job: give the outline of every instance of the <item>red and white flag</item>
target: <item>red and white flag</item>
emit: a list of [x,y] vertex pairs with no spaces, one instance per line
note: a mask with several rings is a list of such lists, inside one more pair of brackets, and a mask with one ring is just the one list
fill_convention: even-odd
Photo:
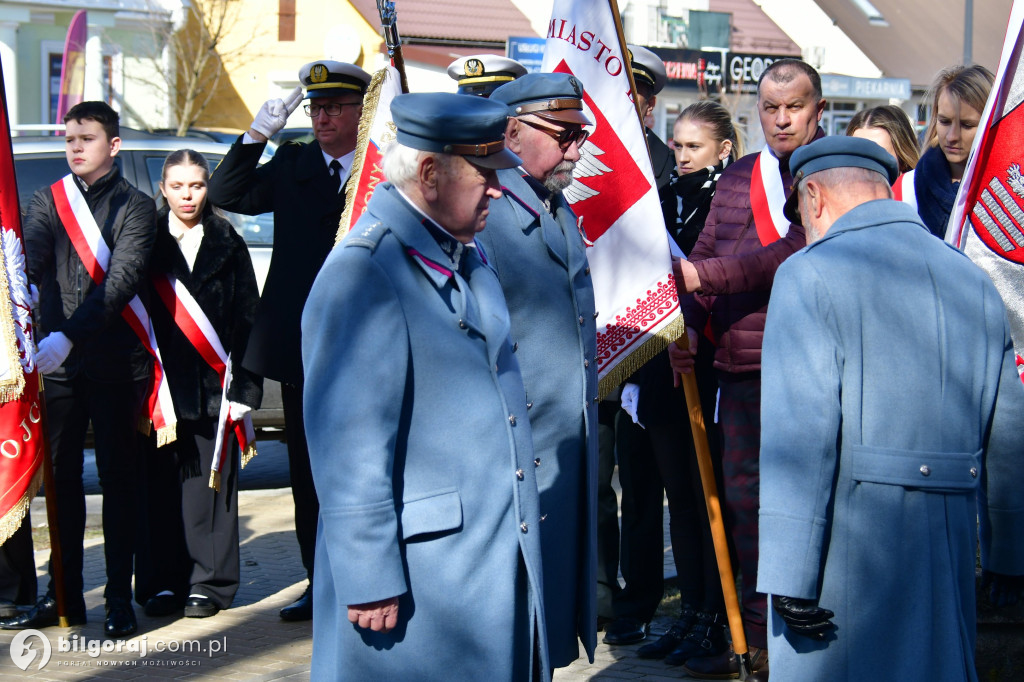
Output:
[[0,69],[0,153],[0,244],[3,252],[0,261],[0,456],[0,545],[19,528],[32,500],[42,483],[43,439],[39,390],[39,380],[34,363],[34,344],[30,294],[25,265],[19,204],[3,75]]
[[600,396],[607,393],[684,332],[672,270],[669,245],[644,132],[631,96],[629,56],[620,42],[612,9],[607,1],[581,2],[570,0],[554,0],[541,71],[574,74],[584,85],[584,107],[594,124],[574,173],[574,183],[563,193],[579,218],[581,231],[589,244],[588,257],[593,277],[597,311],[597,354]]
[[1018,367],[1024,382],[1024,169],[1024,33],[1024,3],[1015,0],[992,93],[987,102],[948,226],[946,240],[960,248],[992,278],[1007,307]]
[[395,139],[396,130],[391,117],[390,106],[393,99],[402,92],[399,73],[394,66],[389,65],[374,74],[363,100],[363,112],[360,119],[355,158],[346,189],[346,206],[340,222],[337,238],[339,242],[361,217],[376,186],[384,180],[381,164],[383,147]]

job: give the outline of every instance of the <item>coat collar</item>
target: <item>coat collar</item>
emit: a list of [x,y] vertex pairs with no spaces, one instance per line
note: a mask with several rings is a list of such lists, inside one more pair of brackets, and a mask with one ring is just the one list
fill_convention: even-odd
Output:
[[207,281],[216,276],[226,263],[230,262],[235,245],[233,238],[233,228],[227,220],[208,212],[203,222],[204,235],[191,272],[184,257],[168,228],[168,209],[164,206],[158,216],[158,230],[154,253],[154,269],[171,275],[185,284],[195,294]]
[[822,238],[807,248],[812,248],[817,244],[826,242],[846,232],[850,232],[883,224],[900,222],[916,224],[923,229],[927,230],[915,209],[906,203],[890,199],[877,199],[858,205],[837,219]]
[[[516,217],[516,222],[522,231],[527,234],[539,228],[549,252],[555,260],[566,268],[569,261],[565,237],[557,224],[545,224],[544,215],[552,215],[524,175],[522,169],[514,168],[497,172],[499,180]],[[566,209],[561,193],[556,193],[551,200],[552,209],[559,218]]]

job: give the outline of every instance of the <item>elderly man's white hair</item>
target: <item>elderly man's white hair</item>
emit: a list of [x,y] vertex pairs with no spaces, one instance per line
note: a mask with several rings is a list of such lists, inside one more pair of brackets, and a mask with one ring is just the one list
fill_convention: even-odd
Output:
[[396,141],[392,141],[385,146],[381,165],[385,178],[399,188],[405,190],[417,177],[419,163],[424,156],[429,155],[434,156],[442,168],[446,169],[450,167],[451,155],[437,152],[430,152],[414,149],[401,144]]

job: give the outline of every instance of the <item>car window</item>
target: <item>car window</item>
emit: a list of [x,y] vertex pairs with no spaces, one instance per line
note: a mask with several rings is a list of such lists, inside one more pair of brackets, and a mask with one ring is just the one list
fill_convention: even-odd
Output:
[[[20,206],[23,213],[27,210],[32,196],[38,189],[49,186],[69,173],[69,168],[64,152],[57,155],[50,154],[37,156],[27,155],[15,157],[15,171],[18,188]],[[118,167],[123,169],[121,159],[117,158]]]
[[[226,211],[218,209],[223,216],[231,222],[235,229],[244,239],[249,246],[272,246],[274,225],[272,212],[254,216],[245,215]],[[157,199],[158,203],[162,202],[160,191],[158,185],[166,156],[146,154],[145,163],[150,184],[149,192]],[[217,154],[208,153],[204,154],[212,169],[218,165],[224,156]]]

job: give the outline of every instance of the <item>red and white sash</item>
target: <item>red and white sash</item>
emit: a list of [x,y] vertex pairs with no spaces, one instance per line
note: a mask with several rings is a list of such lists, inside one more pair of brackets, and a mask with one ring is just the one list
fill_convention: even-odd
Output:
[[181,282],[169,274],[153,276],[154,286],[161,300],[170,312],[175,323],[203,359],[218,375],[222,388],[221,402],[209,484],[212,489],[220,490],[220,474],[230,440],[226,435],[229,428],[234,429],[242,453],[240,462],[243,468],[256,453],[255,434],[250,413],[239,419],[232,416],[227,394],[231,381],[230,356],[225,350],[213,326],[197,301]]
[[[106,243],[82,193],[74,181],[73,175],[69,174],[51,186],[56,210],[76,252],[95,283],[99,285],[104,279],[111,255],[110,247]],[[122,315],[154,360],[153,379],[147,399],[147,414],[152,424],[156,429],[158,446],[175,441],[176,418],[172,401],[164,373],[160,354],[147,310],[139,298],[135,296],[122,311]]]
[[755,161],[751,179],[750,192],[751,207],[758,236],[762,245],[766,246],[787,234],[791,223],[783,215],[783,209],[787,198],[779,167],[779,162],[766,145]]
[[918,205],[914,187],[914,178],[915,172],[913,169],[900,175],[892,186],[894,197],[897,201],[901,201],[910,205],[916,210]]

